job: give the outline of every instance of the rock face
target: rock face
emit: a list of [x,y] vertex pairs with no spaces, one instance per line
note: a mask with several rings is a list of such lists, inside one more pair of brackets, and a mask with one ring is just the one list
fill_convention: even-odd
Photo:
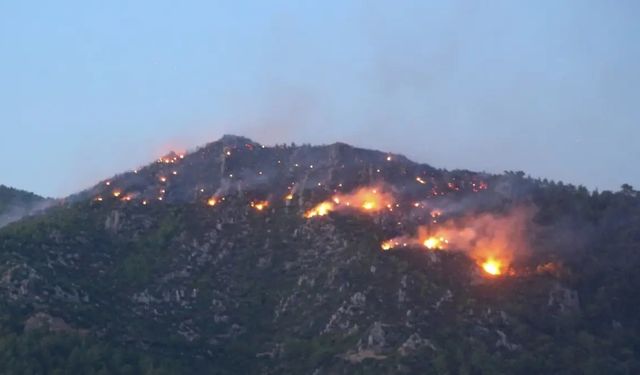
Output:
[[[449,172],[411,162],[401,156],[353,148],[346,145],[265,147],[242,137],[227,137],[185,156],[175,154],[149,166],[111,178],[68,200],[72,202],[0,230],[0,315],[16,332],[85,335],[124,349],[184,362],[192,373],[310,374],[469,373],[523,373],[564,351],[566,343],[585,346],[570,353],[576,355],[615,344],[633,349],[633,337],[598,342],[599,335],[636,326],[638,313],[619,301],[634,301],[633,290],[597,273],[597,283],[584,275],[584,284],[577,284],[575,274],[592,259],[604,260],[596,250],[560,259],[572,272],[539,273],[534,264],[525,264],[522,273],[491,279],[478,274],[478,265],[462,253],[451,251],[426,252],[421,248],[382,252],[379,243],[434,219],[413,208],[417,198],[434,205],[452,200],[457,209],[473,204],[474,210],[504,209],[522,196],[540,205],[540,221],[555,229],[555,222],[543,215],[559,210],[543,199],[549,193],[530,181],[510,182],[508,199],[491,188],[517,176],[492,176],[464,171]],[[308,220],[302,213],[339,190],[347,192],[357,186],[384,184],[397,195],[399,207],[380,216],[359,212],[338,212]],[[614,236],[631,233],[636,222],[631,219],[601,232]],[[563,373],[551,364],[531,373]],[[626,363],[614,353],[603,363]],[[545,250],[554,238],[536,238]],[[638,259],[619,256],[631,265],[640,265]],[[609,260],[622,249],[622,245],[610,249]],[[265,200],[270,203],[258,211],[254,203]],[[615,208],[598,203],[607,216]],[[554,335],[564,335],[562,343],[553,343]],[[619,207],[635,207],[633,201],[625,201]],[[616,267],[624,270],[625,261],[616,260]],[[601,328],[588,319],[604,322]],[[569,251],[551,254],[560,258]]]

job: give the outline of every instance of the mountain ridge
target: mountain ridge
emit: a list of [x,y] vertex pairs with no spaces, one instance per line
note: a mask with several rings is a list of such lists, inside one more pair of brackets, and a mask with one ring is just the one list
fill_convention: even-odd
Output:
[[[637,301],[640,233],[640,200],[634,190],[598,193],[564,184],[531,179],[518,172],[495,175],[465,171],[447,171],[411,161],[399,155],[354,148],[348,145],[263,147],[243,137],[228,136],[190,153],[166,155],[148,166],[110,178],[50,209],[0,229],[0,360],[0,371],[17,373],[62,371],[89,373],[311,373],[315,374],[386,373],[482,374],[607,373],[631,374],[640,369],[637,353],[640,325]],[[492,253],[501,263],[485,269],[486,249],[508,251]],[[38,361],[10,361],[24,349]]]

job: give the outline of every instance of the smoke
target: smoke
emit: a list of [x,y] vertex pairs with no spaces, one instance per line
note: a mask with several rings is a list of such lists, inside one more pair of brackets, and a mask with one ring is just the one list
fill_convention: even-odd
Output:
[[407,246],[425,247],[431,250],[440,249],[463,252],[481,266],[491,261],[498,274],[508,269],[512,263],[526,261],[533,253],[531,244],[536,232],[536,228],[533,219],[537,211],[537,207],[530,205],[518,205],[498,213],[467,213],[438,224],[419,226],[413,236],[401,236],[382,243],[383,250]]
[[44,200],[37,203],[27,204],[14,204],[8,207],[5,212],[0,215],[0,228],[17,221],[25,217],[38,214],[42,212],[53,205],[57,201],[50,199]]
[[456,248],[469,253],[472,258],[478,261],[485,261],[489,259],[500,259],[506,266],[515,260],[525,260],[531,253],[530,243],[534,230],[533,218],[537,210],[532,206],[516,206],[504,214],[487,213],[478,215],[464,216],[445,223],[442,228],[438,228],[437,233],[447,236],[451,245]]

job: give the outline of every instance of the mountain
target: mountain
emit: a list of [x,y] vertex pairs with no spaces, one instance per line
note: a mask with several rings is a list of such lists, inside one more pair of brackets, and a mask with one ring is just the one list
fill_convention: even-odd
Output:
[[25,216],[43,209],[51,203],[51,200],[46,199],[30,192],[20,190],[3,185],[0,185],[0,227]]
[[0,230],[0,373],[365,374],[413,373],[442,374],[639,374],[640,292],[640,197],[629,185],[619,192],[589,192],[585,188],[526,177],[521,171],[495,175],[462,170],[448,171],[410,161],[401,155],[362,149],[339,143],[324,146],[288,145],[264,146],[243,137],[228,136],[187,154],[170,153],[149,165],[109,178],[38,215],[27,217]]

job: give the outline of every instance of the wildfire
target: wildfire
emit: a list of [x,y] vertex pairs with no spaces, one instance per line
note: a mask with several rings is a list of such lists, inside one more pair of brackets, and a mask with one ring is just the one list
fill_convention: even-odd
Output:
[[323,202],[318,205],[305,213],[305,218],[311,218],[317,216],[324,216],[326,215],[334,209],[334,204],[330,202]]
[[398,240],[388,240],[383,242],[382,241],[381,247],[383,251],[387,251],[400,246],[405,247],[409,246],[407,242],[401,242]]
[[359,189],[354,192],[347,194],[337,194],[332,197],[330,201],[322,202],[305,213],[304,217],[308,218],[327,215],[331,211],[338,210],[342,208],[349,207],[361,210],[365,212],[377,212],[385,208],[389,208],[395,202],[391,194],[383,191],[379,188],[364,187]]
[[376,208],[376,203],[373,201],[366,201],[362,204],[362,208],[366,210],[372,210]]
[[295,196],[291,193],[290,193],[285,196],[285,200],[292,200],[294,197]]
[[164,156],[159,158],[157,161],[161,164],[174,164],[185,158],[185,153],[177,153],[173,151],[170,152],[170,153]]
[[504,265],[501,261],[491,258],[490,258],[485,261],[481,263],[481,266],[484,271],[489,274],[493,276],[497,276],[502,274]]
[[217,198],[216,197],[212,197],[208,199],[207,204],[207,205],[213,207],[211,206],[215,206],[218,202]]
[[116,190],[114,191],[113,192],[113,196],[117,198],[121,195],[121,191],[120,190]]
[[439,250],[444,249],[444,248],[449,242],[446,238],[442,237],[433,237],[433,236],[424,240],[423,243],[424,247],[425,247],[430,250]]
[[257,209],[255,210],[261,211],[268,207],[269,206],[269,202],[267,201],[254,201],[256,202],[251,202],[251,207]]

